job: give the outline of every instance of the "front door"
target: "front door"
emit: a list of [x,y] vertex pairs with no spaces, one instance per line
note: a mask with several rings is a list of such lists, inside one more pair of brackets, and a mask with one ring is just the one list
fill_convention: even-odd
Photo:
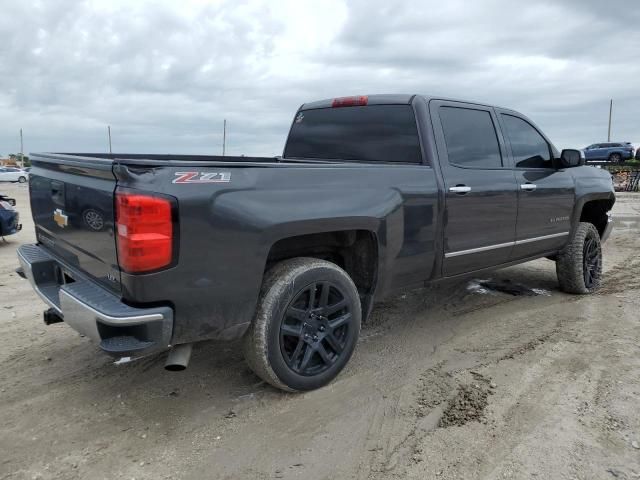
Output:
[[446,189],[445,208],[443,276],[451,276],[505,263],[509,260],[515,237],[515,228],[517,213],[517,189],[514,173],[510,167],[502,136],[496,127],[497,121],[494,110],[488,107],[456,102],[431,100],[430,111],[434,127],[439,158]]
[[513,159],[514,171],[518,185],[518,218],[516,226],[516,241],[512,254],[512,260],[542,254],[562,248],[567,241],[570,229],[575,194],[574,179],[567,169],[554,169],[552,159],[555,153],[551,145],[535,126],[530,121],[511,112],[498,111],[507,145]]
[[602,155],[604,150],[600,144],[594,144],[589,147],[584,151],[586,159],[588,160],[592,160],[597,161],[602,159]]

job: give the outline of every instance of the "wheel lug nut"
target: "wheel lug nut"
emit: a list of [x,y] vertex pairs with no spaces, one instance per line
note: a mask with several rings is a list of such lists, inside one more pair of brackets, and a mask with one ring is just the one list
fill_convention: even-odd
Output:
[[314,341],[317,341],[318,340],[318,336],[316,335],[314,335],[313,338]]
[[320,326],[319,329],[320,332],[324,332],[325,331],[325,327],[324,326]]

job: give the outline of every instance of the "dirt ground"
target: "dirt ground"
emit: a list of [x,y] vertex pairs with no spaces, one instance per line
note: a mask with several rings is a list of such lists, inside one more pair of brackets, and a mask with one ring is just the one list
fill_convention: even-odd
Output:
[[[620,194],[615,210],[617,227],[605,247],[605,284],[599,295],[569,296],[558,291],[554,262],[541,260],[462,283],[408,292],[377,306],[349,366],[330,387],[304,394],[284,394],[264,384],[246,368],[236,344],[202,344],[196,347],[189,369],[180,373],[164,371],[162,356],[116,366],[92,344],[62,323],[46,327],[40,318],[44,306],[25,281],[15,275],[17,245],[35,240],[25,186],[2,184],[0,188],[17,199],[25,229],[0,246],[0,479],[136,478],[283,479],[640,479],[640,220],[640,195]],[[520,296],[495,290],[521,283]]]

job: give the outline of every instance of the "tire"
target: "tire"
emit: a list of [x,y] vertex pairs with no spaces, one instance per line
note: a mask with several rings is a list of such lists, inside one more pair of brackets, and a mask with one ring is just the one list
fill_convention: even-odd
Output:
[[602,254],[599,233],[592,223],[580,222],[573,238],[558,255],[556,270],[561,290],[568,293],[579,294],[587,294],[595,292],[600,287],[602,271]]
[[331,382],[347,364],[353,353],[359,335],[361,320],[361,306],[357,288],[347,273],[336,265],[324,260],[300,257],[278,263],[266,273],[253,322],[243,339],[243,351],[249,367],[261,378],[277,388],[291,392],[317,389]]
[[27,179],[26,177],[22,176],[20,176],[18,180],[18,182],[22,184],[22,183],[26,183]]
[[102,231],[105,226],[104,215],[100,211],[93,209],[87,209],[83,211],[82,216],[83,221],[86,227],[93,231]]
[[624,161],[619,153],[614,153],[609,156],[609,162],[618,164],[623,163],[624,163]]

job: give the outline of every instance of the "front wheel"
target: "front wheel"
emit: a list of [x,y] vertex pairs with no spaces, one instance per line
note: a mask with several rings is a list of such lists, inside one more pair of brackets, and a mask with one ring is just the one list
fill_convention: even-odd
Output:
[[556,266],[557,275],[561,289],[567,293],[582,294],[592,293],[600,287],[602,271],[602,253],[599,233],[592,223],[580,222],[573,238],[558,255]]
[[347,273],[336,265],[327,261],[311,258],[296,258],[281,262],[269,270],[265,276],[255,317],[243,340],[245,358],[251,369],[264,380],[276,387],[288,391],[304,391],[319,388],[331,382],[346,365],[353,353],[359,335],[361,319],[361,307],[357,288]]
[[28,179],[24,176],[20,176],[18,180],[19,184],[20,182],[21,184],[26,182],[27,180]]

